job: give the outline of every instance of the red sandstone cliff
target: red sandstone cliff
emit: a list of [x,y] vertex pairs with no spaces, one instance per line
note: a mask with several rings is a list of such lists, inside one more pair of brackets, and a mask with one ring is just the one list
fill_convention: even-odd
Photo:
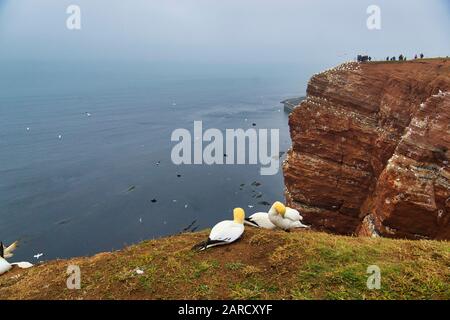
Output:
[[289,120],[292,142],[292,147],[283,166],[288,205],[299,209],[307,222],[317,229],[345,234],[374,235],[393,237],[450,239],[450,59],[430,59],[404,62],[347,63],[312,77],[307,87],[307,99],[294,109]]

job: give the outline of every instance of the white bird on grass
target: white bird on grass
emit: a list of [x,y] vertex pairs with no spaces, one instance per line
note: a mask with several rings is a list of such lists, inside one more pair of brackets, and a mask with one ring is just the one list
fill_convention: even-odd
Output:
[[244,224],[259,228],[270,229],[275,229],[276,227],[270,220],[267,212],[258,212],[245,219]]
[[241,237],[244,232],[245,226],[244,228],[245,211],[241,208],[236,208],[233,210],[234,220],[229,220],[223,221],[217,224],[213,227],[207,240],[199,243],[192,248],[193,250],[202,251],[211,247],[230,244],[236,241]]
[[15,241],[14,243],[7,247],[4,246],[2,242],[0,242],[0,275],[1,275],[7,272],[15,265],[22,269],[29,268],[33,266],[31,263],[25,262],[14,263],[10,263],[4,258],[9,258],[13,256],[12,252],[16,249],[18,245],[18,241]]
[[306,228],[310,227],[301,223],[302,218],[298,211],[294,209],[289,208],[289,210],[287,210],[286,206],[278,201],[274,203],[269,211],[269,218],[272,223],[276,226],[286,231],[295,228]]

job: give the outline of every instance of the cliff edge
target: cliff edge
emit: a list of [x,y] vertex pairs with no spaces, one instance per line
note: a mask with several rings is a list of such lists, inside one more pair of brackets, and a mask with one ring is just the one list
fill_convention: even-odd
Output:
[[[257,229],[248,227],[240,241],[228,246],[218,247],[201,252],[192,252],[191,247],[208,236],[209,232],[188,233],[142,242],[119,251],[100,253],[95,256],[49,261],[29,269],[14,269],[0,277],[0,299],[74,299],[266,299],[412,299],[450,299],[450,288],[448,284],[450,256],[450,243],[446,241],[434,241],[426,240],[416,241],[397,239],[347,237],[306,230],[285,231]],[[380,290],[367,288],[368,268],[371,264],[378,266],[382,273]],[[81,289],[67,289],[67,283],[70,275],[67,271],[69,266],[79,266]]]
[[283,165],[287,204],[300,210],[307,222],[317,229],[342,234],[352,234],[414,239],[450,239],[450,59],[438,58],[401,62],[347,63],[313,76],[308,84],[307,97],[291,114],[289,120],[292,146]]

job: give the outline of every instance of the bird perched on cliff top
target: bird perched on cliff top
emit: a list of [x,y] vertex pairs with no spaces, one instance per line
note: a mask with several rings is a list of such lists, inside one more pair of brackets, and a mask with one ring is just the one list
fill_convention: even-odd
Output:
[[276,227],[270,220],[267,212],[257,212],[252,215],[244,220],[244,224],[249,225],[255,227],[267,229],[275,229]]
[[[250,216],[245,218],[244,224],[256,227],[267,229],[274,229],[277,227],[270,221],[269,216],[270,215],[266,212],[257,212]],[[286,211],[287,215],[295,219],[302,221],[304,219],[303,218],[298,211],[289,207],[286,207]],[[308,226],[302,225],[305,227],[310,227]]]
[[302,218],[298,211],[294,209],[289,208],[288,211],[286,206],[278,201],[274,203],[269,211],[269,218],[272,223],[276,226],[282,229],[287,231],[294,228],[306,228],[310,227],[301,223]]
[[229,220],[223,221],[217,224],[213,227],[207,240],[203,241],[196,245],[192,248],[193,250],[202,251],[211,247],[230,244],[238,240],[242,235],[244,231],[244,225],[245,213],[242,208],[235,208],[233,211],[234,220]]
[[3,243],[4,242],[0,242],[0,257],[5,258],[10,258],[13,256],[13,252],[18,246],[19,243],[20,242],[16,241],[6,248]]
[[12,252],[16,249],[18,245],[18,241],[14,242],[14,243],[7,247],[4,246],[2,242],[0,242],[0,275],[1,275],[7,272],[15,265],[22,269],[31,267],[34,266],[30,263],[26,262],[13,263],[9,263],[5,258],[9,258],[13,256]]

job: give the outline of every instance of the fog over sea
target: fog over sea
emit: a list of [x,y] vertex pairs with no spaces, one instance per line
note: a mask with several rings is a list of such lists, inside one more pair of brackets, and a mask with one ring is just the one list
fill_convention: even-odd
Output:
[[[450,11],[445,1],[418,1],[414,4],[404,1],[377,1],[384,11],[383,29],[374,34],[365,27],[366,9],[373,1],[349,1],[345,9],[330,1],[228,1],[224,3],[205,1],[133,1],[132,5],[119,1],[93,0],[69,1],[43,0],[39,6],[32,6],[25,0],[0,0],[0,240],[9,243],[17,239],[22,241],[14,260],[38,261],[32,255],[44,253],[40,260],[86,255],[122,247],[143,240],[177,233],[186,228],[201,230],[230,217],[234,206],[243,207],[248,214],[269,208],[265,203],[284,199],[282,171],[272,176],[260,176],[260,165],[173,165],[170,155],[174,143],[169,140],[174,129],[183,128],[193,131],[194,121],[201,120],[204,128],[280,129],[280,151],[285,152],[290,146],[288,117],[280,103],[283,99],[304,95],[309,77],[314,73],[351,59],[358,53],[367,53],[377,58],[403,53],[410,57],[419,49],[427,55],[448,55],[450,51],[448,36]],[[82,10],[82,30],[70,31],[65,28],[66,6],[78,3]],[[398,14],[413,16],[415,21],[404,19],[404,24],[392,29]],[[333,21],[321,21],[324,9]]]

